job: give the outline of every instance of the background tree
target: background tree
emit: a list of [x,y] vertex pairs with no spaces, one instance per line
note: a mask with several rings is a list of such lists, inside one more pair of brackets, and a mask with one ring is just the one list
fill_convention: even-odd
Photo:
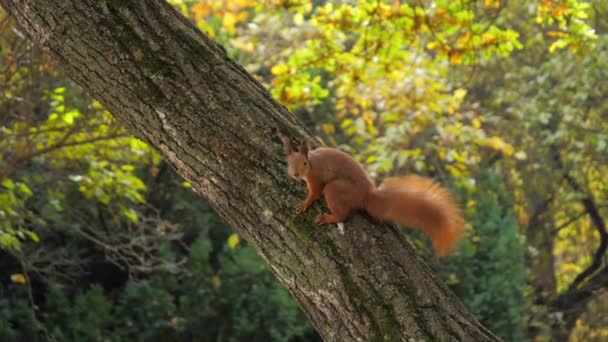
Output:
[[[71,76],[97,98],[133,132],[157,148],[197,191],[205,195],[223,218],[252,243],[277,277],[297,299],[321,335],[329,339],[398,339],[419,338],[495,340],[494,336],[482,327],[457,299],[415,256],[396,228],[377,224],[369,230],[369,220],[358,217],[349,222],[349,235],[333,230],[319,233],[310,220],[312,213],[297,217],[289,204],[298,198],[285,177],[280,144],[270,139],[282,131],[301,138],[295,119],[241,68],[229,59],[221,49],[165,3],[109,3],[95,2],[40,3],[2,2],[21,21],[30,36],[43,43]],[[109,45],[108,55],[97,55]],[[61,27],[74,31],[66,35]]]

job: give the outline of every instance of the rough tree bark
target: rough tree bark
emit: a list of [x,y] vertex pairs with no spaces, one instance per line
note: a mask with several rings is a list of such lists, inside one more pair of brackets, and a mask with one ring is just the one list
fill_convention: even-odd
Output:
[[202,33],[164,1],[138,0],[0,0],[5,9],[13,15],[31,38],[49,51],[69,76],[103,104],[135,135],[154,146],[199,193],[206,198],[226,222],[254,246],[275,275],[298,301],[320,334],[328,341],[414,341],[426,340],[494,341],[498,339],[479,324],[447,287],[442,284],[406,242],[401,232],[392,226],[377,224],[360,214],[345,222],[344,234],[336,226],[322,227],[313,224],[312,218],[321,209],[317,203],[306,215],[296,216],[294,206],[304,195],[304,188],[286,177],[284,158],[278,132],[284,132],[298,139],[305,133],[300,123],[242,68],[227,57],[224,50]]

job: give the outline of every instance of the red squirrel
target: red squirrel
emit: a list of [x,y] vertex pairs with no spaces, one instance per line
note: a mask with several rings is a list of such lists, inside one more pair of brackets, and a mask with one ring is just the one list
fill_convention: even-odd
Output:
[[422,230],[430,239],[437,256],[444,256],[451,252],[463,234],[465,221],[462,212],[455,202],[450,192],[431,179],[419,176],[410,176],[386,179],[377,189],[361,165],[346,153],[334,148],[321,147],[310,151],[306,137],[297,151],[293,148],[288,137],[281,136],[287,158],[289,175],[298,180],[305,180],[309,195],[296,206],[296,213],[302,213],[323,195],[330,213],[318,215],[315,219],[316,224],[328,224],[341,222],[347,218],[351,211],[361,209],[378,219],[393,222]]

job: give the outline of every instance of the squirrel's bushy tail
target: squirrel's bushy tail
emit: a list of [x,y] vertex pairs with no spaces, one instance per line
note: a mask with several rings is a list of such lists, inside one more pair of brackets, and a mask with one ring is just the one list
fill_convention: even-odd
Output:
[[464,220],[462,212],[455,202],[450,192],[429,178],[414,176],[408,176],[399,178],[389,178],[379,187],[371,192],[367,200],[366,207],[369,214],[380,219],[390,221],[421,230],[431,239],[434,250],[438,256],[444,256],[450,252],[464,233]]

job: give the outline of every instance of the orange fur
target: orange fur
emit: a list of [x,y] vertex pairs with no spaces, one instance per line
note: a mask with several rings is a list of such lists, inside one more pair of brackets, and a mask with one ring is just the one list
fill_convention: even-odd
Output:
[[434,249],[439,256],[444,256],[451,252],[464,232],[464,219],[461,211],[454,201],[450,192],[429,178],[414,176],[398,178],[389,178],[377,189],[370,193],[366,209],[372,216],[422,230],[431,239]]
[[296,212],[302,213],[323,194],[330,213],[317,216],[315,222],[325,224],[340,222],[347,218],[352,210],[360,209],[365,210],[372,216],[419,229],[429,236],[437,255],[444,256],[452,251],[464,232],[464,219],[450,192],[429,178],[414,176],[386,179],[382,185],[376,189],[364,169],[349,155],[339,150],[331,148],[320,148],[309,151],[306,139],[298,150],[294,149],[287,137],[282,137],[288,162],[288,172],[293,178],[305,180],[309,192],[307,198],[296,206]]

